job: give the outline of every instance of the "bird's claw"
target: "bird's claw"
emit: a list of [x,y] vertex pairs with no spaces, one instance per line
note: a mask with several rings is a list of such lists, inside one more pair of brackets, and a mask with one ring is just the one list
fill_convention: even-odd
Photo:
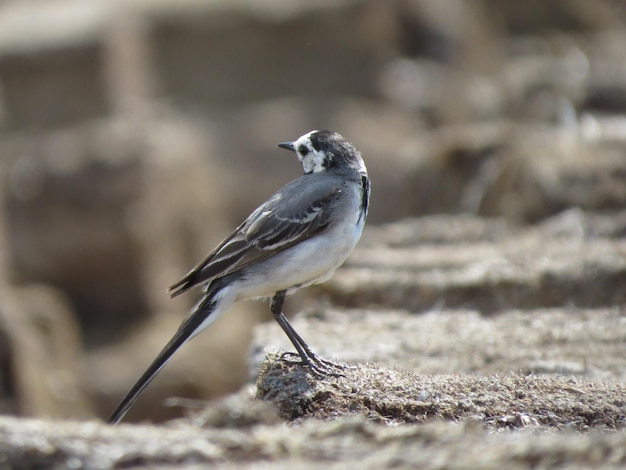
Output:
[[[302,358],[299,354],[291,352],[286,352],[281,355],[281,359],[291,363],[299,363],[307,366],[312,375],[318,378],[331,377],[346,377],[341,371],[345,370],[352,367],[350,366],[339,364],[333,362],[325,359],[313,353],[305,357],[307,358]],[[295,356],[299,361],[292,360]]]

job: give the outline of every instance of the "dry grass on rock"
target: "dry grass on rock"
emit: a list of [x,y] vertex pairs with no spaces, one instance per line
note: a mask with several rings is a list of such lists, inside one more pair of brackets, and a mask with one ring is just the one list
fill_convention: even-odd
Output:
[[480,422],[492,430],[529,427],[539,429],[559,429],[578,430],[623,428],[626,423],[626,385],[619,383],[602,383],[564,377],[508,375],[499,376],[445,375],[420,375],[405,371],[390,369],[377,365],[357,365],[344,369],[344,377],[314,378],[301,366],[276,356],[270,356],[262,366],[257,385],[257,397],[273,402],[284,418],[291,420],[306,418],[331,419],[347,415],[363,415],[372,421],[392,424],[417,423],[438,419],[455,422]]

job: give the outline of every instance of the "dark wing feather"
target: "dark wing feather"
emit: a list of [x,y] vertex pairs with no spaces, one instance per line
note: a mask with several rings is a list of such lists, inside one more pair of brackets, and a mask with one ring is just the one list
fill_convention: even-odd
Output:
[[[343,185],[340,179],[332,176],[320,175],[305,175],[288,184],[255,211],[228,237],[212,252],[199,263],[181,280],[169,288],[172,298],[201,283],[208,282],[215,278],[229,274],[274,255],[318,233],[328,225],[333,208],[333,202],[343,190]],[[304,192],[301,182],[304,177],[308,180]]]

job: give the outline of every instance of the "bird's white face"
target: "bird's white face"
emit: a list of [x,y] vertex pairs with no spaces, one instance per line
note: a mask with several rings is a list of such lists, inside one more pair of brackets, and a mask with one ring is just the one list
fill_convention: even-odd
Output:
[[316,150],[311,140],[311,135],[319,131],[312,131],[300,137],[293,143],[295,152],[303,167],[305,173],[308,173],[324,171],[329,165],[324,163],[328,160],[333,158],[333,155],[323,150]]
[[302,165],[305,174],[328,171],[340,171],[343,169],[350,169],[358,171],[362,175],[367,175],[367,171],[360,154],[353,145],[339,134],[335,132],[315,130],[303,135],[293,142],[287,142],[279,144],[279,147],[285,148],[294,151]]

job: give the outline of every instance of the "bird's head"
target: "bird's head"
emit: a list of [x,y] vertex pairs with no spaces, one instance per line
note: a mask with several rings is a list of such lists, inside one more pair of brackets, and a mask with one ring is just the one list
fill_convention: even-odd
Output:
[[362,174],[368,174],[359,151],[339,133],[326,130],[314,130],[303,135],[294,141],[279,143],[278,147],[294,151],[302,165],[305,174],[328,171],[338,172],[355,170]]

